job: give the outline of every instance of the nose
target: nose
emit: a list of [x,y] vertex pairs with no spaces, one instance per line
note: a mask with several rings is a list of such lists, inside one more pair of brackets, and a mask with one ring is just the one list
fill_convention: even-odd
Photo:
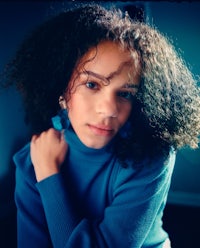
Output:
[[100,99],[99,100],[96,104],[96,111],[97,113],[102,115],[105,118],[116,118],[118,115],[118,105],[116,100],[114,96],[108,95],[109,96],[105,96]]

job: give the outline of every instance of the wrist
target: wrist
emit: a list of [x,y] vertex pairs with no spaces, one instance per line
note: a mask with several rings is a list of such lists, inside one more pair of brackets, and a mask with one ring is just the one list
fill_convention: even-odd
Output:
[[46,167],[48,168],[44,170],[44,167],[43,170],[36,171],[35,169],[35,171],[37,182],[39,182],[51,176],[60,172],[60,170],[56,167]]

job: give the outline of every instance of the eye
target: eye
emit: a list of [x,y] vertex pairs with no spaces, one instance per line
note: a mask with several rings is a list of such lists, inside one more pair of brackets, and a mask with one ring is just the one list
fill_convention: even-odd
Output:
[[86,82],[86,87],[90,89],[98,89],[98,84],[96,82],[90,81],[88,82]]
[[117,95],[122,98],[122,99],[131,101],[133,98],[133,93],[131,92],[125,91],[121,91],[123,92],[118,92],[118,94]]

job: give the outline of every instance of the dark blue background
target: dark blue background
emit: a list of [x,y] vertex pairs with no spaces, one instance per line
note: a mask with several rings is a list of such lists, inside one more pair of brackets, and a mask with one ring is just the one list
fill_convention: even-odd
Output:
[[[29,140],[29,129],[24,122],[24,114],[20,96],[12,89],[4,91],[0,90],[0,247],[14,247],[16,239],[15,233],[16,229],[15,222],[16,211],[14,203],[14,166],[12,160],[13,153],[19,149],[23,144]],[[193,73],[200,74],[200,2],[154,2],[140,2],[144,7],[148,22],[155,25],[165,34],[172,38],[177,49],[191,66]],[[2,71],[4,66],[14,54],[18,46],[26,34],[27,34],[37,25],[46,19],[50,15],[58,11],[62,7],[72,4],[72,2],[64,4],[58,1],[34,2],[27,1],[21,2],[7,1],[9,2],[0,2],[0,71]],[[188,149],[183,149],[178,154],[168,202],[178,204],[200,206],[200,182],[199,178],[200,172],[200,150],[192,151]],[[115,1],[110,3],[118,3],[120,7],[125,4],[132,4],[128,1],[123,3]]]

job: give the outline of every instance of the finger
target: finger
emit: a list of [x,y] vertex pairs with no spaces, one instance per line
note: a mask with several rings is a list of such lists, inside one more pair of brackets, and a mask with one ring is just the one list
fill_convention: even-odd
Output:
[[35,142],[37,139],[39,135],[33,135],[31,139],[31,142]]
[[60,133],[60,137],[61,141],[65,141],[65,131],[63,129]]
[[62,131],[60,131],[54,130],[54,134],[53,134],[57,139],[59,142],[63,141],[64,140],[64,136]]

